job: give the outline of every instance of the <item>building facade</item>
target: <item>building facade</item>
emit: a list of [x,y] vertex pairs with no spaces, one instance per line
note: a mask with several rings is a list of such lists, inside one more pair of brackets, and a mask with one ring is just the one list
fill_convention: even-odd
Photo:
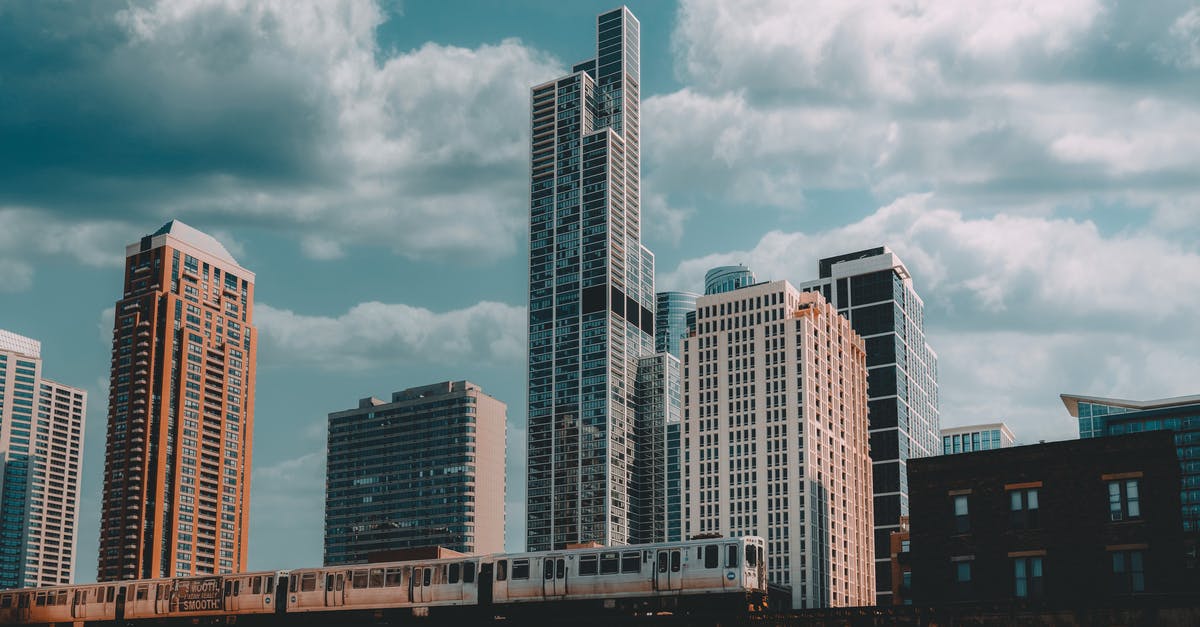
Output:
[[679,462],[680,395],[679,360],[669,353],[665,352],[639,359],[636,393],[639,405],[635,448],[639,470],[635,475],[633,490],[638,500],[637,508],[638,518],[630,543],[639,544],[681,540],[681,468]]
[[941,430],[942,444],[942,454],[951,454],[1011,447],[1015,442],[1014,436],[1005,423],[995,423],[945,428]]
[[672,354],[677,360],[680,356],[680,343],[687,334],[689,317],[694,319],[697,293],[672,291],[670,292],[657,292],[656,297],[655,326],[655,353],[661,353],[666,352]]
[[909,467],[912,505],[911,526],[912,604],[939,605],[963,602],[1012,602],[1065,606],[1094,605],[1118,596],[1179,593],[1183,564],[1179,501],[1179,467],[1174,458],[1174,446],[1169,433],[1150,433],[1127,436],[1067,441],[913,460]]
[[127,247],[122,296],[115,307],[98,577],[100,581],[241,572],[247,557],[257,335],[253,320],[254,274],[241,266],[216,239],[176,220]]
[[357,408],[329,414],[328,433],[324,552],[324,565],[366,563],[372,554],[438,546],[463,553],[488,553],[504,551],[504,525],[506,405],[467,380],[416,387],[393,393],[389,402],[374,398],[361,399]]
[[34,587],[75,583],[81,455],[87,395],[84,390],[59,383],[43,377],[40,341],[0,330],[0,503],[0,588]]
[[752,285],[756,283],[756,278],[753,272],[747,267],[743,265],[733,265],[713,268],[706,272],[705,279],[705,295],[712,295],[731,291]]
[[875,600],[872,534],[871,461],[868,448],[867,375],[864,344],[845,319],[817,293],[801,293],[785,281],[775,281],[698,298],[695,331],[683,343],[684,535],[716,533],[725,536],[757,535],[766,539],[770,582],[791,587],[793,608],[871,605]]
[[1200,587],[1200,499],[1200,395],[1142,401],[1063,394],[1061,397],[1070,415],[1078,420],[1080,437],[1084,439],[1153,431],[1172,431],[1181,470],[1181,489],[1180,494],[1182,521],[1185,537],[1186,575],[1194,586]]
[[910,459],[939,454],[941,449],[936,355],[925,340],[922,299],[917,295],[907,268],[886,246],[819,260],[819,279],[800,285],[802,291],[818,291],[848,319],[856,332],[865,340],[868,370],[871,446],[874,474],[875,553],[879,604],[890,605],[890,534],[898,529],[901,517],[909,514],[907,464]]
[[638,358],[654,354],[654,257],[640,242],[640,24],[625,7],[598,16],[596,58],[577,64],[569,75],[531,88],[531,151],[528,394],[527,549],[544,550],[579,543],[625,544],[631,541],[639,515],[631,488],[637,481],[636,437],[637,401],[635,394]]

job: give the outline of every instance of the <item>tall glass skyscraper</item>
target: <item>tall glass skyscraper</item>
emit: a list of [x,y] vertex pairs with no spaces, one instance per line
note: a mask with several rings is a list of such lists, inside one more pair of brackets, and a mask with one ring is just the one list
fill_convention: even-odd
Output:
[[720,266],[707,271],[705,277],[705,295],[710,295],[727,292],[742,288],[756,283],[756,278],[753,272],[745,265],[734,265],[730,266]]
[[940,454],[941,449],[936,355],[925,340],[923,320],[923,302],[914,290],[910,274],[900,259],[886,247],[882,246],[819,260],[819,279],[801,285],[803,291],[819,291],[849,319],[854,330],[865,340],[868,381],[871,459],[873,467],[875,550],[877,603],[891,605],[890,533],[900,529],[900,517],[908,515],[908,491],[907,464],[909,459]]
[[655,352],[669,352],[678,359],[680,355],[680,341],[686,336],[688,327],[687,322],[689,313],[695,315],[697,294],[690,292],[669,291],[656,293],[655,330]]
[[640,109],[639,22],[625,7],[598,16],[596,57],[575,65],[570,74],[531,88],[531,147],[528,408],[527,543],[529,550],[542,550],[588,541],[612,544],[629,543],[637,519],[635,486],[636,376],[639,357],[654,353],[654,261],[640,239]]

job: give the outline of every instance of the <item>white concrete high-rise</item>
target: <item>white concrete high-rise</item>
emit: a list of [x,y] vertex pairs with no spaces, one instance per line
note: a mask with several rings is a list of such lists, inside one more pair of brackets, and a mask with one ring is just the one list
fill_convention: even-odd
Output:
[[766,539],[770,580],[792,588],[794,608],[873,605],[874,600],[872,468],[868,445],[867,382],[865,345],[846,320],[817,293],[802,293],[785,281],[775,280],[698,298],[695,330],[683,343],[682,373],[685,536],[714,533],[724,536],[758,535]]
[[0,588],[47,586],[74,583],[77,548],[77,514],[86,394],[84,390],[43,378],[40,342],[0,329],[0,461],[4,466],[0,481]]

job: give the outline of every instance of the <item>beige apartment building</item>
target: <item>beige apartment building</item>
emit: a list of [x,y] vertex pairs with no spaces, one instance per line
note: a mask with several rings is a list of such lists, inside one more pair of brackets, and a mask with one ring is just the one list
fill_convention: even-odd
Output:
[[87,395],[83,389],[65,385],[43,377],[40,341],[0,329],[0,529],[0,589],[68,584],[75,582],[81,454]]
[[768,570],[771,582],[792,587],[794,608],[874,605],[872,467],[869,449],[865,343],[819,292],[802,293],[785,281],[774,281],[698,298],[695,330],[684,340],[682,370],[685,535],[762,536],[768,544]]
[[176,220],[127,247],[123,295],[115,307],[98,576],[100,581],[241,572],[247,558],[257,333],[253,324],[254,274],[241,266],[216,239]]

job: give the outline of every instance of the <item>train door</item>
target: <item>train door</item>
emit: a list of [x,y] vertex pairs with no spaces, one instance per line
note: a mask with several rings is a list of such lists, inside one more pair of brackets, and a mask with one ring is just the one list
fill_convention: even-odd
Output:
[[335,574],[327,574],[325,580],[325,597],[326,606],[333,607],[344,605],[343,593],[345,581],[345,577],[344,573],[337,573]]
[[675,549],[661,549],[657,551],[655,570],[655,589],[661,591],[682,590],[681,549]]
[[16,605],[17,603],[16,615],[18,623],[24,623],[29,622],[33,593],[25,593],[17,595]]
[[286,613],[288,601],[288,583],[289,579],[285,574],[281,573],[275,577],[275,613],[281,616]]
[[114,615],[115,607],[115,586],[110,585],[99,589],[97,593],[101,611],[100,618],[108,619],[107,618]]
[[432,568],[418,566],[412,568],[411,575],[409,582],[409,596],[412,603],[417,604],[425,603],[431,599],[431,595],[429,588],[432,582]]
[[170,590],[171,584],[165,583],[162,583],[152,586],[154,597],[155,614],[167,614],[171,612],[170,603]]
[[224,582],[223,590],[224,600],[224,606],[227,611],[235,611],[239,609],[238,596],[239,581],[226,578]]
[[567,575],[565,558],[560,555],[547,555],[543,560],[543,596],[548,598],[555,597],[560,597],[566,594],[566,587]]
[[75,619],[86,619],[87,615],[87,606],[89,590],[78,588],[74,590],[72,600],[71,617]]
[[119,622],[124,621],[127,597],[127,586],[118,586],[117,589],[115,604],[115,620]]
[[479,566],[479,571],[477,580],[478,592],[478,604],[482,607],[487,607],[491,605],[493,601],[493,564],[490,562],[481,562]]

